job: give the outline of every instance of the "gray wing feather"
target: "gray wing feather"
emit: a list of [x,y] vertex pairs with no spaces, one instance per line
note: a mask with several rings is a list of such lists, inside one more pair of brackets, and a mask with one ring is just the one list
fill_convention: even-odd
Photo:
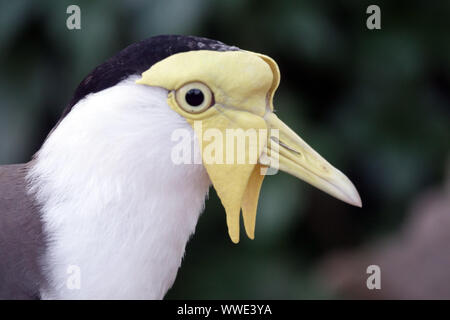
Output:
[[27,164],[0,166],[0,299],[39,299],[39,289],[43,284],[45,279],[39,262],[45,250],[45,243],[39,209],[32,196],[27,193],[26,176],[28,168]]

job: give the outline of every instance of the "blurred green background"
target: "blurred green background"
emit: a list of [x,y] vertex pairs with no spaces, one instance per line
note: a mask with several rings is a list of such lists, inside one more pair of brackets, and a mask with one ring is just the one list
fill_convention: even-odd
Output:
[[[330,162],[349,176],[360,192],[364,207],[360,209],[349,206],[283,173],[267,178],[262,188],[256,228],[256,239],[252,241],[242,236],[239,245],[232,244],[227,235],[224,211],[213,190],[198,224],[196,234],[188,244],[186,255],[174,286],[166,298],[285,299],[340,298],[345,296],[333,289],[321,277],[319,270],[329,255],[342,250],[355,250],[400,232],[408,218],[411,205],[425,190],[443,185],[449,153],[450,83],[450,1],[240,1],[177,0],[155,1],[0,1],[0,164],[26,162],[38,149],[49,131],[53,127],[78,84],[93,68],[131,43],[158,34],[187,34],[208,37],[245,49],[266,54],[274,58],[280,66],[282,79],[274,101],[280,117]],[[378,4],[381,8],[382,29],[371,31],[366,28],[366,9],[369,4]],[[76,3],[82,10],[81,30],[70,31],[66,27],[66,7]]]

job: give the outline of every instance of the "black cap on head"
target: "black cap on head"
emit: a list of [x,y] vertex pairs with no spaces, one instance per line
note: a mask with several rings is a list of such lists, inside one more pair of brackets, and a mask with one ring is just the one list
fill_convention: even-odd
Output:
[[150,68],[154,64],[176,53],[198,50],[227,51],[235,51],[240,49],[236,47],[226,45],[222,42],[205,38],[192,36],[172,35],[159,35],[133,44],[127,47],[94,69],[80,84],[76,90],[69,104],[63,113],[61,119],[67,115],[75,104],[90,93],[95,93],[113,86],[131,75],[139,75]]

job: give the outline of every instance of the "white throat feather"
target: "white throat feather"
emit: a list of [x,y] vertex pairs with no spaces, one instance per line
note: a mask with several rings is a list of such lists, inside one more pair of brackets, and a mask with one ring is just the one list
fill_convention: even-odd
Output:
[[[211,182],[203,166],[194,164],[176,165],[171,161],[172,131],[180,128],[193,131],[190,125],[167,105],[167,93],[165,89],[135,84],[136,76],[132,76],[110,88],[90,95],[79,101],[52,133],[36,156],[29,175],[30,191],[34,193],[41,207],[44,229],[49,241],[48,251],[42,260],[50,285],[42,290],[42,297],[50,299],[161,299],[172,285],[183,256],[186,244],[195,227]],[[71,275],[68,271],[71,266],[80,267],[80,289],[71,289],[67,285]],[[196,144],[197,140],[192,131],[192,144]]]

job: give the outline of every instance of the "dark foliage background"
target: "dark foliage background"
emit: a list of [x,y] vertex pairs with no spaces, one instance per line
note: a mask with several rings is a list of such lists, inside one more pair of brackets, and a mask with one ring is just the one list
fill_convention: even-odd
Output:
[[[197,232],[187,247],[187,253],[175,284],[166,298],[337,298],[349,296],[349,292],[340,290],[321,271],[331,255],[361,250],[389,239],[403,230],[415,199],[431,188],[439,188],[444,184],[449,152],[450,54],[450,1],[238,1],[178,0],[158,1],[19,1],[0,1],[0,164],[26,162],[36,152],[68,102],[78,83],[97,65],[130,43],[158,34],[190,34],[208,37],[249,50],[268,54],[278,62],[282,73],[282,82],[275,98],[275,104],[281,117],[322,155],[349,176],[360,192],[364,205],[362,209],[350,207],[285,174],[266,178],[262,191],[254,241],[242,238],[240,245],[233,245],[227,236],[224,212],[213,190],[198,224]],[[82,30],[70,31],[66,28],[66,7],[71,4],[79,4],[82,14]],[[371,31],[366,28],[366,9],[369,4],[379,4],[382,14],[382,30]],[[376,259],[354,270],[355,275],[366,277],[366,265],[377,264]],[[450,255],[450,242],[438,249],[438,255]],[[442,281],[450,284],[450,274],[442,274]],[[399,284],[397,298],[407,288]],[[450,207],[444,206],[443,210],[450,216]],[[425,269],[423,276],[426,286],[428,273]],[[365,288],[365,280],[358,285]]]

